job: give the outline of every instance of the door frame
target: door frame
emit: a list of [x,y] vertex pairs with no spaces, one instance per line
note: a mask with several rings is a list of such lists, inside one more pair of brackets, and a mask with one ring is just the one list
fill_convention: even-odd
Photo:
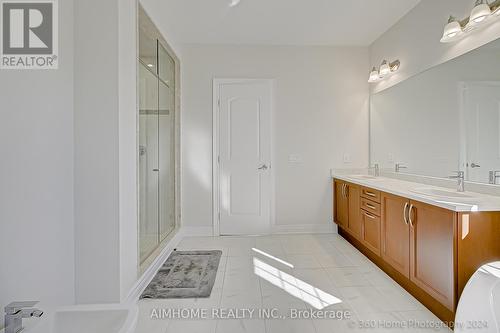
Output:
[[212,134],[212,214],[213,236],[220,236],[220,185],[219,178],[220,170],[218,161],[220,140],[219,112],[219,99],[221,86],[225,84],[252,83],[265,83],[269,84],[271,90],[270,121],[270,126],[271,130],[270,137],[270,191],[269,195],[270,199],[270,214],[269,219],[270,223],[269,228],[270,233],[273,232],[275,224],[275,181],[274,162],[275,158],[274,145],[274,113],[275,106],[274,101],[275,83],[275,79],[226,78],[213,78],[213,100],[212,113],[213,117]]
[[459,152],[459,170],[463,169],[465,172],[465,181],[469,183],[479,184],[486,185],[493,185],[478,182],[470,181],[469,178],[470,169],[467,165],[469,161],[468,162],[468,157],[469,152],[467,148],[467,126],[465,104],[466,92],[469,87],[478,86],[484,86],[495,87],[500,86],[500,81],[477,81],[471,80],[473,81],[458,81],[458,100],[459,114],[459,143],[460,147]]

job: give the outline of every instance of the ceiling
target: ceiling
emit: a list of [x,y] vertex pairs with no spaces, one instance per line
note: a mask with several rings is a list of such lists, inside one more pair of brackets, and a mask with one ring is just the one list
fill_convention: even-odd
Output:
[[368,46],[416,5],[421,0],[141,0],[148,12],[154,11],[155,22],[160,18],[162,22],[156,22],[167,31],[175,33],[174,39],[181,44],[253,44],[276,45],[351,45]]

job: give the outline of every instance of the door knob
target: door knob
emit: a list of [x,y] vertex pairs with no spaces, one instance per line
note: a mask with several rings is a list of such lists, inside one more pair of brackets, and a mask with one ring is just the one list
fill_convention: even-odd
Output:
[[264,164],[257,169],[259,170],[267,170],[268,168],[269,167],[265,164]]
[[471,168],[480,168],[481,166],[475,163],[471,163]]

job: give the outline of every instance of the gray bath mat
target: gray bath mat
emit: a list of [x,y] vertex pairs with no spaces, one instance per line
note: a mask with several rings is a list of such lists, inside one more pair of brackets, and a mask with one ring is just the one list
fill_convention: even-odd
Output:
[[215,250],[213,251],[174,251],[165,262],[141,296],[141,298],[161,299],[174,298],[205,298],[210,296],[214,284],[219,263],[223,251]]

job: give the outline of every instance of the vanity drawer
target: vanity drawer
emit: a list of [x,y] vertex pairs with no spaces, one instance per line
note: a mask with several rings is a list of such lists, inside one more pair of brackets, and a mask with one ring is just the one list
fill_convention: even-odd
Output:
[[381,194],[380,191],[375,190],[370,188],[364,187],[362,187],[361,192],[361,197],[374,201],[377,203],[380,203]]
[[366,211],[376,215],[379,216],[380,216],[381,212],[381,204],[365,198],[361,198],[361,208]]
[[381,254],[381,221],[380,217],[374,215],[374,214],[361,210],[362,219],[362,230],[361,241],[367,248],[373,252],[378,256],[382,255]]

